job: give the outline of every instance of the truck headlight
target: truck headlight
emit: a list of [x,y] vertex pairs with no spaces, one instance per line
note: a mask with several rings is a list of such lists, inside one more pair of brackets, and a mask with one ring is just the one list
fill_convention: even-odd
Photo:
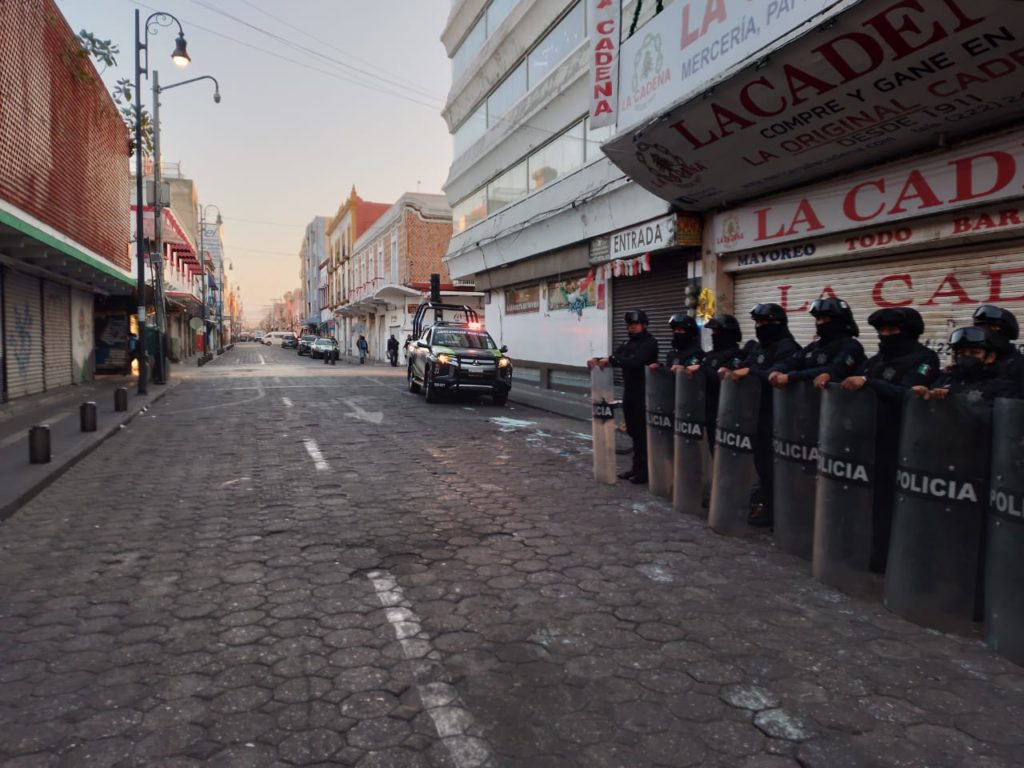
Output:
[[442,353],[437,356],[437,363],[442,366],[450,364],[450,359],[449,355]]
[[511,364],[510,358],[503,357],[498,360],[498,368],[508,368]]

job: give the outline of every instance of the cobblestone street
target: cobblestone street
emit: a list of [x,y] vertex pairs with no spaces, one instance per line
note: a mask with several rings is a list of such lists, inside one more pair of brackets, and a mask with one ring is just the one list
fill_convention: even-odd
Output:
[[1024,671],[984,647],[979,639],[939,634],[902,621],[874,602],[851,599],[812,580],[807,563],[775,551],[768,536],[726,539],[632,485],[596,486],[591,477],[588,425],[534,410],[466,400],[429,405],[407,391],[402,367],[325,366],[285,350],[243,345],[198,371],[14,514],[0,529],[0,761],[5,766],[422,766],[540,768],[627,766],[994,768],[1024,764]]

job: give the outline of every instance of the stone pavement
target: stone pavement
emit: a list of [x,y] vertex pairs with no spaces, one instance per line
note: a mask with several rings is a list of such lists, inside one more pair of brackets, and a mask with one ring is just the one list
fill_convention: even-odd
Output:
[[727,539],[628,484],[597,488],[591,480],[588,444],[578,422],[530,410],[460,401],[431,405],[405,391],[401,370],[312,364],[281,351],[255,353],[243,346],[198,371],[0,526],[0,762],[6,766],[329,766],[714,766],[722,768],[998,767],[1024,764],[1024,672],[970,637],[947,636],[909,624],[875,604],[846,597],[811,580],[806,563],[774,550],[768,538]]

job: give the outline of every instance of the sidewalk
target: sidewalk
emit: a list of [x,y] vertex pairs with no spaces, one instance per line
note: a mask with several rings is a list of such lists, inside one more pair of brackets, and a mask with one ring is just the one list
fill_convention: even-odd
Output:
[[[179,365],[172,365],[169,383],[165,385],[149,384],[149,394],[142,396],[137,395],[137,379],[132,376],[104,376],[96,380],[14,400],[0,405],[0,520],[6,519],[28,500],[142,411],[161,398],[178,383],[175,373],[193,361],[186,361]],[[43,424],[50,425],[51,461],[45,464],[29,463],[28,435],[30,427]],[[91,400],[97,405],[97,431],[89,433],[80,432],[80,406]],[[128,409],[122,412],[114,411],[114,391],[123,386],[128,390]]]

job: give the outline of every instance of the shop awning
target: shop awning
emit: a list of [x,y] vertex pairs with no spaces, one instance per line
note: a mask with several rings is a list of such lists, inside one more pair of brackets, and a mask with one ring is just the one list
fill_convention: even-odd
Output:
[[738,0],[715,4],[673,3],[622,45],[618,125],[626,129],[601,147],[610,159],[632,179],[656,195],[685,210],[709,210],[946,145],[960,138],[990,132],[1024,119],[1024,99],[1017,98],[1024,72],[1018,41],[1024,38],[1024,13],[1009,13],[1006,0],[882,4],[857,0],[810,0],[793,11],[784,3],[753,4]]
[[[170,208],[164,207],[161,211],[163,223],[161,229],[161,239],[171,258],[180,263],[181,267],[193,274],[201,272],[196,250]],[[151,240],[155,237],[154,212],[152,206],[148,206],[143,209],[143,227],[144,237]],[[132,219],[134,228],[136,206],[131,205]]]

